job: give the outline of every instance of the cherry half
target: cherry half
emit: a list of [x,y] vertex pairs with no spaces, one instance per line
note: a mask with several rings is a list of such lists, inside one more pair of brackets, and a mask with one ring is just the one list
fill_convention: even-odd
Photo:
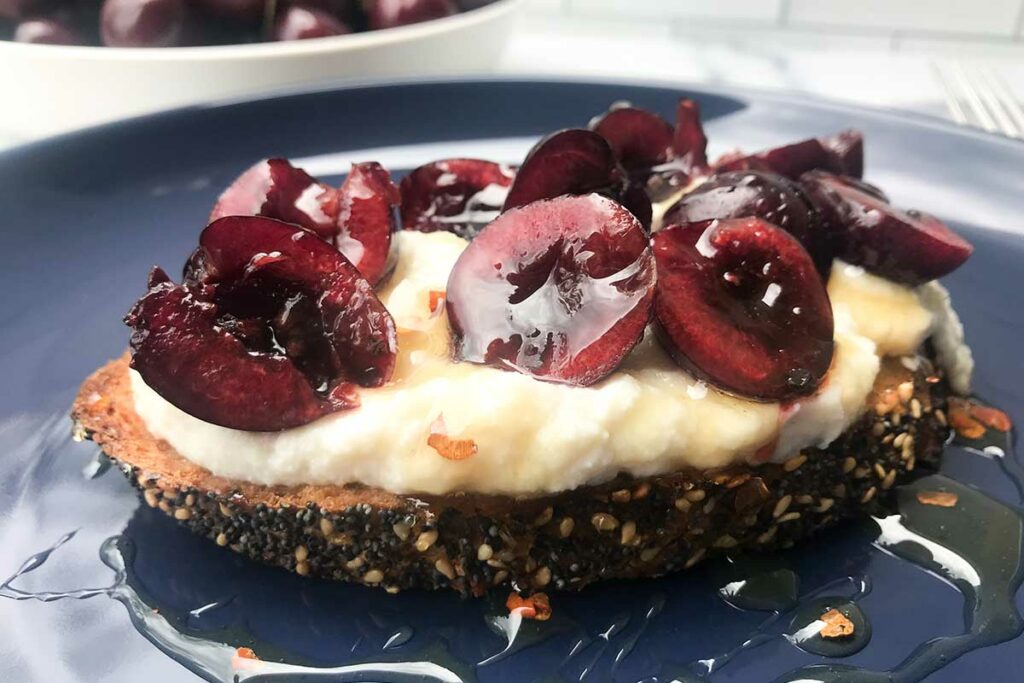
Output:
[[965,262],[974,248],[934,216],[914,210],[905,211],[892,206],[869,185],[817,170],[801,177],[801,184],[840,240],[839,254],[844,260],[898,282],[915,285],[947,275]]
[[658,274],[654,309],[661,343],[681,367],[729,392],[764,400],[785,400],[813,393],[827,373],[833,357],[833,315],[825,287],[809,255],[791,234],[756,217],[698,222],[668,227],[656,233],[652,241]]
[[714,165],[718,172],[738,170],[759,170],[773,172],[795,180],[804,173],[815,169],[825,170],[859,179],[863,173],[863,136],[859,131],[848,130],[829,137],[808,139],[749,155],[734,153],[726,155],[717,160]]
[[403,178],[400,184],[402,224],[404,228],[423,232],[448,231],[470,240],[499,213],[514,177],[514,172],[508,166],[479,159],[454,158],[435,161],[418,167]]
[[551,134],[539,141],[531,150],[517,172],[504,204],[503,212],[543,199],[548,199],[564,195],[582,195],[597,191],[618,201],[634,214],[645,228],[650,226],[652,210],[650,201],[639,185],[631,183],[619,165],[614,151],[609,143],[597,132],[581,129],[565,129]]
[[832,238],[820,216],[800,186],[784,177],[770,172],[748,170],[726,172],[715,175],[684,196],[665,213],[664,220],[665,225],[697,222],[706,220],[757,217],[784,229],[798,239],[811,255],[819,271],[824,274],[830,270],[835,248]]
[[542,379],[590,386],[614,370],[642,336],[649,319],[656,276],[648,238],[636,217],[616,202],[597,194],[537,201],[502,214],[472,241],[454,266],[447,283],[446,303],[456,356],[462,360],[514,370]]
[[333,243],[359,270],[373,284],[380,282],[394,267],[397,255],[392,252],[392,234],[399,229],[399,216],[400,194],[387,171],[378,163],[374,162],[355,163],[338,193],[337,233]]
[[673,139],[676,132],[671,125],[660,116],[650,111],[630,106],[613,106],[610,110],[591,122],[590,129],[600,135],[608,142],[619,161],[626,170],[632,174],[638,172],[646,176],[653,167],[668,162],[673,156]]
[[214,221],[201,235],[199,247],[189,262],[184,285],[173,284],[160,270],[151,278],[149,290],[124,319],[131,328],[132,365],[150,386],[174,405],[200,419],[231,428],[253,431],[276,431],[304,424],[325,414],[357,405],[353,385],[379,386],[391,379],[397,351],[395,325],[389,313],[375,296],[370,285],[338,251],[309,231],[270,218],[235,216]]
[[397,213],[399,194],[387,171],[375,162],[353,164],[351,172],[340,189],[331,188],[285,160],[276,158],[258,162],[236,179],[220,197],[209,218],[210,223],[225,216],[242,216],[253,215],[273,218],[306,228],[337,247],[363,274],[371,283],[376,284],[393,264],[390,251],[392,233],[398,228]]
[[295,224],[314,232],[324,239],[332,239],[337,232],[338,202],[337,191],[281,158],[272,158],[257,162],[240,176],[221,194],[208,219],[210,223],[227,216],[264,216]]
[[363,0],[363,6],[367,16],[369,26],[372,30],[391,28],[445,17],[457,13],[459,9],[452,0]]

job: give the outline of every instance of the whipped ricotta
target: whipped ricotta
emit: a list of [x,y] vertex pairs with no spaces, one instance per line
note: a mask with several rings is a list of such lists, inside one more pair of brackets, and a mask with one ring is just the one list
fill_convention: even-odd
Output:
[[[723,393],[685,373],[667,355],[649,332],[611,376],[589,388],[543,382],[518,373],[450,360],[445,307],[436,305],[451,269],[467,242],[449,233],[399,232],[401,260],[380,297],[397,322],[399,354],[393,381],[382,388],[361,390],[361,407],[278,433],[244,432],[202,422],[169,404],[132,372],[135,407],[152,434],[167,441],[183,456],[217,474],[267,485],[362,483],[400,493],[444,494],[457,491],[517,495],[557,492],[607,480],[622,472],[644,477],[688,467],[712,468],[757,458],[784,459],[809,446],[827,446],[861,414],[884,355],[913,355],[929,334],[949,344],[946,356],[961,364],[968,356],[959,325],[940,284],[910,290],[837,261],[828,286],[835,311],[835,360],[819,392],[794,404],[756,402]],[[471,439],[478,447],[473,457],[458,461],[445,459],[426,442],[440,416],[450,438]]]

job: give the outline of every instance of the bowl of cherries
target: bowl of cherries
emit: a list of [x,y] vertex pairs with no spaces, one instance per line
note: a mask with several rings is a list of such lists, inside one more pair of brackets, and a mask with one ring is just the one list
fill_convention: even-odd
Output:
[[165,108],[243,95],[266,90],[342,79],[486,71],[499,58],[520,0],[0,0],[0,91],[18,94],[6,104],[2,135],[26,139]]

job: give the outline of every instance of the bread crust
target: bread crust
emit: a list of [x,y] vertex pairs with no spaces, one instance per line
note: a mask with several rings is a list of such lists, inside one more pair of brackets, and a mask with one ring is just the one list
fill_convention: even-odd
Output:
[[947,387],[940,373],[924,356],[913,373],[895,359],[886,359],[868,402],[867,413],[826,449],[809,449],[782,464],[737,465],[715,470],[686,470],[645,478],[621,476],[607,483],[532,498],[471,494],[408,496],[360,485],[265,486],[216,476],[177,453],[168,443],[152,436],[134,410],[126,355],[100,368],[84,382],[71,410],[76,438],[94,440],[140,491],[145,504],[160,509],[200,535],[251,558],[305,575],[375,585],[393,592],[405,588],[450,588],[467,595],[480,595],[491,587],[506,584],[517,590],[574,590],[600,579],[650,577],[690,567],[708,557],[732,551],[784,548],[845,518],[882,513],[890,502],[893,486],[911,478],[919,466],[936,466],[948,434],[945,417]]

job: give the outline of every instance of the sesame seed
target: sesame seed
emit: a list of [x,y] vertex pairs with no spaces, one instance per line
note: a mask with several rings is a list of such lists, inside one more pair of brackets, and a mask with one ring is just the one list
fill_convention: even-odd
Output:
[[543,587],[550,583],[552,575],[551,570],[546,566],[541,566],[536,572],[533,577],[533,584],[537,587]]
[[856,459],[850,456],[849,456],[844,459],[842,469],[842,473],[846,474],[850,473],[856,466]]
[[369,569],[363,576],[364,583],[371,584],[378,584],[382,582],[384,578],[384,573],[378,569]]
[[393,594],[391,595],[397,594],[400,592],[400,588],[397,586],[387,586],[384,590],[389,594]]
[[559,533],[562,538],[568,538],[573,532],[575,525],[574,519],[570,517],[564,517],[559,524]]
[[232,517],[233,513],[229,507],[223,503],[219,503],[219,510],[222,515],[226,517]]
[[687,569],[694,565],[702,559],[706,553],[706,548],[700,548],[688,558],[683,567]]
[[801,454],[789,459],[783,463],[783,469],[787,472],[791,472],[796,470],[806,462],[807,456]]
[[637,538],[637,524],[633,521],[627,521],[622,525],[621,534],[621,539],[620,541],[622,545],[629,545]]
[[821,498],[819,504],[814,510],[820,513],[825,512],[829,510],[833,507],[834,503],[834,499],[830,498]]
[[876,487],[872,486],[867,490],[861,498],[861,503],[867,503],[873,499],[877,492]]
[[717,502],[713,497],[712,499],[708,499],[702,509],[704,514],[710,514],[715,507]]
[[309,557],[309,553],[308,548],[304,545],[300,545],[295,548],[294,552],[295,558],[299,562],[303,562]]
[[787,522],[796,520],[801,518],[801,512],[790,512],[781,516],[777,519],[777,523],[780,524]]
[[486,561],[493,556],[493,550],[491,546],[485,543],[484,543],[477,547],[477,559],[480,561]]
[[914,455],[914,448],[915,444],[912,436],[908,435],[907,439],[905,440],[903,444],[901,457],[904,459],[908,459]]
[[637,486],[633,493],[633,497],[638,500],[645,498],[648,494],[650,490],[650,483],[645,482]]
[[758,544],[763,544],[767,543],[773,539],[777,532],[778,527],[773,525],[769,529],[758,536],[756,540]]
[[392,525],[392,529],[394,533],[400,540],[404,541],[408,539],[412,530],[409,525],[403,522],[399,522]]
[[508,571],[502,570],[495,573],[492,581],[493,585],[498,585],[502,583],[507,579],[509,575]]
[[432,529],[420,533],[415,543],[416,549],[420,552],[424,552],[432,546],[436,541],[438,537],[438,533],[437,530]]
[[454,579],[456,575],[453,567],[450,561],[445,558],[440,558],[435,562],[434,566],[436,570],[450,580]]
[[948,422],[945,413],[940,409],[935,409],[934,413],[936,420],[943,426],[947,426]]
[[725,549],[736,547],[739,543],[732,535],[725,534],[716,539],[714,543],[714,547]]
[[345,563],[346,568],[352,570],[356,570],[363,566],[365,560],[360,556]]
[[159,509],[166,513],[171,513],[171,505],[169,501],[165,499],[159,501],[158,505]]
[[688,491],[683,495],[688,501],[693,502],[698,502],[704,500],[706,494],[704,490],[698,489]]
[[792,496],[788,494],[778,500],[774,507],[772,515],[776,519],[786,512],[792,501]]
[[196,500],[194,494],[191,493],[186,496],[185,501],[185,505],[188,507],[194,507]]
[[145,501],[149,507],[154,508],[159,504],[158,495],[158,491],[155,489],[146,489],[143,494]]
[[889,471],[885,478],[881,481],[881,486],[883,490],[888,490],[894,485],[897,472],[895,468],[893,470]]
[[647,548],[642,551],[640,555],[641,562],[649,562],[655,558],[659,554],[660,550],[659,548]]
[[501,560],[493,557],[484,561],[487,565],[493,568],[504,569],[507,565]]
[[877,475],[879,479],[884,479],[887,475],[886,469],[879,463],[875,463],[873,467],[874,471]]
[[906,470],[909,472],[913,471],[916,463],[916,458],[912,455],[907,461],[906,466]]
[[228,540],[227,536],[223,533],[219,533],[216,538],[215,541],[217,545],[223,547],[228,544]]
[[911,414],[913,418],[917,419],[921,418],[922,414],[922,406],[920,401],[916,398],[913,398],[910,403]]
[[310,572],[309,564],[306,562],[298,562],[295,569],[296,573],[302,576],[308,576]]
[[186,508],[179,508],[174,511],[174,518],[180,521],[185,521],[191,518],[192,514],[190,510]]
[[542,526],[546,524],[551,521],[554,512],[553,507],[548,506],[535,518],[534,523],[535,526]]
[[750,480],[751,476],[749,473],[744,473],[731,478],[726,484],[726,489],[733,489],[738,487]]
[[892,443],[895,448],[900,448],[907,437],[909,433],[903,432],[895,437]]
[[907,381],[897,385],[897,393],[899,398],[902,403],[906,403],[911,400],[914,392],[914,385],[912,381]]
[[869,468],[862,466],[855,468],[852,476],[856,479],[862,479],[866,477],[870,471]]
[[807,505],[813,502],[813,496],[804,494],[796,497],[795,501],[801,505]]
[[605,513],[595,513],[591,519],[592,525],[599,531],[610,531],[618,528],[619,524],[618,520],[612,515]]
[[901,424],[902,420],[901,414],[894,412],[891,418],[891,422],[894,426],[898,426]]
[[874,436],[879,437],[885,432],[885,427],[884,423],[880,422],[875,422],[872,428],[872,432]]
[[692,505],[690,501],[685,497],[680,497],[675,500],[675,507],[680,511],[685,513],[689,511]]
[[630,501],[632,497],[632,495],[630,491],[626,489],[619,489],[621,490],[614,491],[611,495],[611,500],[616,503],[626,503]]
[[323,536],[328,537],[332,535],[334,531],[334,525],[329,519],[325,517],[320,519],[320,529]]

